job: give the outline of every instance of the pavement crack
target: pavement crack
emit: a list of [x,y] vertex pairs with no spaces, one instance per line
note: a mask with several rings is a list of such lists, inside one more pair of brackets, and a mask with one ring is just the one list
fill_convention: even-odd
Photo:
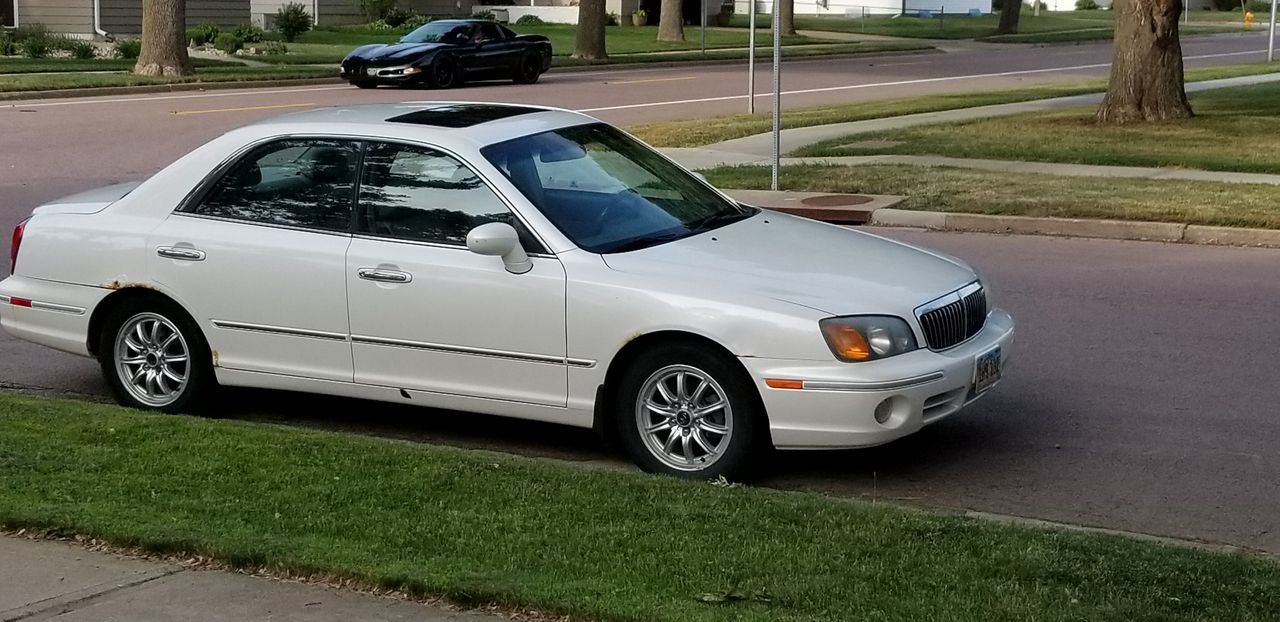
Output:
[[[13,617],[4,617],[0,622],[17,622],[51,618],[63,615],[100,601],[110,596],[162,579],[184,572],[186,568],[172,568],[131,581],[117,584],[102,590],[65,600],[60,600],[66,596],[55,596],[29,605],[25,610]],[[85,588],[90,591],[96,588]]]

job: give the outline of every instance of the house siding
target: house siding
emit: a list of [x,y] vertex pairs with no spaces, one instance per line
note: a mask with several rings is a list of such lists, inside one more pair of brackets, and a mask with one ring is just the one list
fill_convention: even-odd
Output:
[[30,24],[39,23],[45,25],[51,32],[81,35],[93,34],[93,13],[92,0],[18,0],[18,20],[20,24]]
[[[186,7],[186,22],[188,28],[201,23],[209,22],[224,28],[232,28],[250,21],[250,0],[188,0]],[[142,20],[142,0],[100,0],[100,4],[102,28],[113,35],[135,36],[141,34]]]

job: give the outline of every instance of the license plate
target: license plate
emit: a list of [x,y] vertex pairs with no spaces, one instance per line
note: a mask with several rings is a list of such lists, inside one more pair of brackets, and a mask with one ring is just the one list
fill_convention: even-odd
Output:
[[1001,350],[998,346],[975,357],[974,394],[985,392],[1001,378],[1002,370]]

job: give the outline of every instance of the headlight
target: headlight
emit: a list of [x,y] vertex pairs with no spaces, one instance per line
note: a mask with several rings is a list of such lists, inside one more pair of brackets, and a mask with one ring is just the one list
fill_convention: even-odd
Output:
[[914,350],[918,347],[912,330],[902,318],[889,316],[847,316],[820,320],[820,328],[832,352],[840,361],[853,362],[882,359]]

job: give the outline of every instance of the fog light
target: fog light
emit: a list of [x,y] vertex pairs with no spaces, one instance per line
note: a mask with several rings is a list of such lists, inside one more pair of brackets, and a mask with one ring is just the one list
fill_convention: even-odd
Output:
[[877,423],[883,425],[887,423],[893,414],[893,402],[894,402],[893,398],[887,398],[877,405],[874,412],[874,417]]

